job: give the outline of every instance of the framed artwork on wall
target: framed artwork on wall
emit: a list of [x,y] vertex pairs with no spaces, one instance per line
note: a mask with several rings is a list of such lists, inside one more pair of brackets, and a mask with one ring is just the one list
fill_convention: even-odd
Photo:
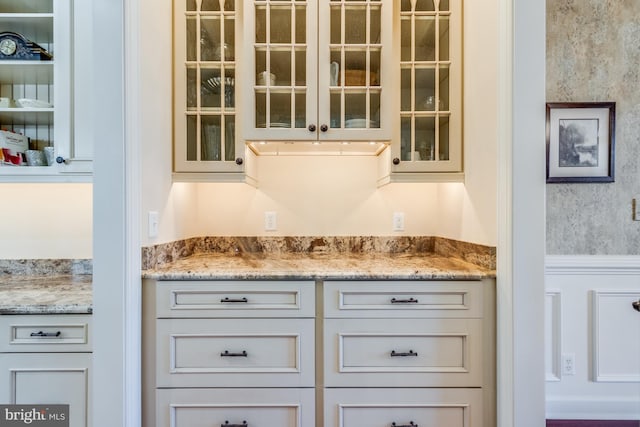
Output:
[[586,102],[582,103],[546,103],[546,151],[547,156],[546,183],[601,183],[614,182],[615,144],[615,102]]

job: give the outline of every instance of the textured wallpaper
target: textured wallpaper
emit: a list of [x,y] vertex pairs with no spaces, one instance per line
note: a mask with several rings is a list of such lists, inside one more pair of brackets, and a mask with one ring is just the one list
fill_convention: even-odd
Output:
[[626,255],[640,254],[640,222],[632,221],[631,199],[640,197],[640,0],[547,0],[547,34],[546,97],[548,102],[616,101],[616,137],[615,182],[607,184],[547,184],[547,254],[577,255],[581,254]]

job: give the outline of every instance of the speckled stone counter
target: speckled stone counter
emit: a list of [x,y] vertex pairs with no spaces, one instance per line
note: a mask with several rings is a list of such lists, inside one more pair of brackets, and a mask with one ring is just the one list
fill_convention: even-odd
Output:
[[396,280],[471,280],[495,277],[495,248],[430,237],[379,238],[375,237],[347,237],[251,238],[203,238],[199,240],[175,242],[159,247],[148,248],[148,252],[143,251],[143,278],[159,280],[270,279],[293,279]]
[[0,260],[0,314],[83,314],[92,313],[92,287],[91,260]]

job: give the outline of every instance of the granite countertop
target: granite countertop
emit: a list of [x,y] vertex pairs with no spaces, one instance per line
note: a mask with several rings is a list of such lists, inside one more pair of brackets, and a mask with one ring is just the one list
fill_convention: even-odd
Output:
[[[161,280],[278,280],[284,279],[335,280],[477,280],[495,277],[495,248],[436,237],[424,236],[390,237],[352,236],[348,237],[198,237],[142,248],[142,278]],[[92,260],[0,260],[0,314],[92,314]]]
[[82,275],[22,275],[0,276],[0,314],[92,314],[92,276],[88,274]]
[[443,239],[428,237],[396,238],[361,237],[249,238],[200,238],[154,248],[143,254],[143,278],[163,280],[252,279],[332,279],[355,280],[431,280],[435,279],[452,280],[475,280],[495,277],[495,249]]
[[17,259],[15,260],[0,260],[0,314],[85,314],[92,313],[92,260],[88,259]]

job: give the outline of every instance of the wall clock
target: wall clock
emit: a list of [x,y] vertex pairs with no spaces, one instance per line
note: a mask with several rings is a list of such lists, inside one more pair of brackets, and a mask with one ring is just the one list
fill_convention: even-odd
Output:
[[23,36],[14,32],[0,32],[0,60],[52,60],[52,55],[47,52],[47,51],[37,44],[27,39]]

